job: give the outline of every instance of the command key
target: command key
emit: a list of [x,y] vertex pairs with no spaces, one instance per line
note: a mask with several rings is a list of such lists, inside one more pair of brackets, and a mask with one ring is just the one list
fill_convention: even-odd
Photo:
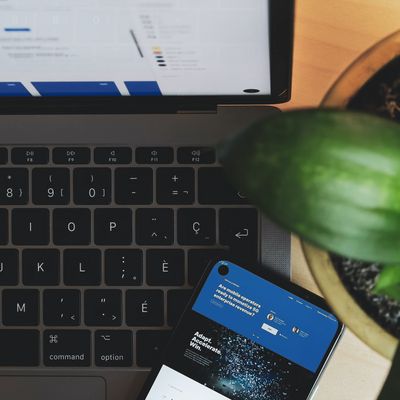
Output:
[[65,367],[73,366],[76,367],[90,366],[91,353],[90,350],[90,331],[84,330],[45,330],[43,337],[43,361],[46,366]]

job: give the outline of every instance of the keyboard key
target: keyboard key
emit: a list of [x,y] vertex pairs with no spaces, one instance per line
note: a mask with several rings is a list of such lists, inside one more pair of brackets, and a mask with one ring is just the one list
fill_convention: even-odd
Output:
[[209,147],[179,147],[177,155],[178,163],[183,164],[210,164],[215,163],[216,159],[215,150]]
[[192,290],[185,290],[179,289],[181,290],[172,290],[168,291],[167,298],[167,321],[169,326],[174,327],[178,322],[190,299],[192,294]]
[[101,282],[101,251],[96,249],[84,250],[74,250],[65,250],[63,262],[64,266],[64,284],[70,286],[82,286],[99,285]]
[[32,165],[47,164],[49,161],[49,149],[42,147],[22,147],[20,148],[13,148],[11,152],[11,157],[13,165],[14,164],[27,165],[31,164]]
[[229,246],[232,254],[234,256],[241,260],[252,262],[258,261],[258,213],[256,209],[250,208],[232,208],[228,209],[220,209],[220,244]]
[[95,331],[95,362],[97,367],[128,367],[132,366],[133,360],[133,345],[132,332],[126,330],[122,331],[118,330]]
[[55,209],[53,212],[53,240],[56,245],[86,245],[90,244],[91,238],[91,214],[89,209],[69,208],[63,209]]
[[43,320],[45,325],[52,326],[77,326],[80,322],[80,290],[56,290],[48,289],[43,292]]
[[147,250],[146,259],[147,283],[152,286],[179,286],[184,284],[185,274],[185,262],[184,251],[179,249],[164,249],[162,250]]
[[15,245],[48,245],[50,238],[50,232],[49,209],[32,209],[26,208],[24,209],[14,209],[12,212],[12,240]]
[[35,330],[0,330],[0,367],[22,367],[39,366],[39,332]]
[[126,293],[126,322],[128,326],[162,326],[164,322],[164,293],[160,290],[128,290]]
[[60,164],[64,165],[71,164],[88,164],[90,161],[90,149],[83,147],[61,147],[53,149],[53,162],[56,164]]
[[219,259],[223,260],[228,255],[228,251],[223,249],[193,249],[188,251],[188,278],[190,286],[196,286],[209,264],[213,260]]
[[33,285],[42,286],[57,285],[59,284],[60,266],[59,251],[55,249],[42,249],[40,250],[24,250],[22,253],[22,270],[23,284],[28,286]]
[[131,148],[127,147],[102,147],[94,149],[94,160],[96,164],[128,164],[132,162],[132,152]]
[[138,245],[172,245],[174,241],[174,213],[172,209],[152,208],[147,209],[138,209],[136,212],[136,222],[135,226],[136,232],[136,241]]
[[150,204],[153,202],[153,172],[151,168],[117,168],[115,171],[115,200],[117,204],[141,205]]
[[5,205],[22,205],[27,204],[29,196],[28,170],[20,168],[2,168],[0,171],[0,204]]
[[173,204],[193,204],[195,199],[194,188],[194,172],[193,168],[159,168],[157,171],[157,202],[160,204],[172,205]]
[[0,245],[4,245],[8,243],[8,228],[9,227],[8,220],[8,211],[5,209],[0,209]]
[[13,286],[18,284],[18,276],[19,256],[17,250],[9,249],[0,250],[0,286]]
[[120,249],[116,250],[105,250],[105,281],[107,285],[122,286],[138,286],[142,284],[143,278],[143,255],[141,250],[131,250]]
[[137,332],[136,348],[137,360],[137,365],[140,367],[151,367],[156,366],[161,356],[164,349],[167,344],[171,334],[171,331],[167,330],[158,331],[156,330],[143,330]]
[[84,305],[85,313],[85,324],[89,326],[117,326],[121,325],[121,310],[122,302],[120,290],[85,290],[85,301]]
[[177,218],[178,224],[178,243],[181,245],[213,245],[216,241],[216,213],[214,209],[207,209],[195,208],[191,209],[187,208],[178,210],[178,214]]
[[169,147],[140,147],[136,149],[136,160],[137,164],[171,164],[174,159],[174,153],[173,148]]
[[226,177],[223,168],[215,167],[210,168],[200,168],[198,172],[198,190],[199,194],[198,196],[200,204],[211,205],[219,205],[217,204],[231,205],[248,204],[247,198],[232,186]]
[[32,193],[33,203],[39,205],[68,205],[70,198],[70,175],[68,169],[60,168],[56,169],[44,168],[35,168],[32,173]]
[[103,168],[77,168],[74,172],[74,200],[75,204],[88,205],[94,204],[95,205],[109,204],[111,201],[111,170]]
[[94,229],[95,243],[98,245],[130,245],[132,242],[132,211],[128,209],[115,208],[117,209],[96,209],[94,213]]
[[45,366],[58,367],[85,367],[90,366],[91,362],[91,335],[89,330],[46,330],[43,334],[43,361]]
[[0,164],[6,164],[8,161],[8,150],[5,148],[0,148]]
[[9,326],[32,326],[37,325],[39,321],[39,290],[29,290],[23,289],[17,290],[11,289],[3,290],[2,301],[3,324]]

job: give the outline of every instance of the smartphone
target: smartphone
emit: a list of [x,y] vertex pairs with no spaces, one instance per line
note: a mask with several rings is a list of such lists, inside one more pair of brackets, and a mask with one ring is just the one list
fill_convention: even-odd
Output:
[[152,371],[139,396],[139,400],[293,400],[302,400],[311,398],[317,386],[317,382],[343,331],[343,325],[332,312],[322,298],[290,282],[273,275],[261,266],[241,266],[230,260],[218,260],[211,263],[201,280],[171,337],[161,361]]

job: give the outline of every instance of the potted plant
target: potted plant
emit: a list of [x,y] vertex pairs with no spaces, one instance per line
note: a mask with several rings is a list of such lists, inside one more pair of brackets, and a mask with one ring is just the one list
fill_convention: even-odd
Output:
[[[376,294],[397,304],[400,313],[400,198],[400,127],[395,123],[370,115],[345,111],[320,109],[288,112],[259,123],[226,145],[221,154],[221,159],[228,173],[239,189],[272,220],[298,235],[313,246],[304,245],[318,283],[324,282],[323,291],[330,285],[327,299],[340,318],[365,342],[389,358],[393,357],[399,340],[367,314],[352,298],[333,266],[332,257],[366,263],[378,263],[385,266],[377,275],[375,289]],[[397,399],[400,394],[400,380],[397,376],[390,384],[390,391],[397,394],[387,398]],[[400,351],[393,365],[393,370],[398,369]],[[357,272],[357,265],[352,265],[353,269]],[[314,246],[324,250],[316,250]]]
[[233,181],[272,219],[294,232],[300,235],[308,264],[322,292],[337,314],[364,342],[387,358],[394,360],[392,369],[381,395],[382,399],[400,399],[400,351],[395,355],[400,334],[400,247],[397,243],[400,233],[400,126],[371,116],[339,111],[338,108],[366,112],[400,122],[400,33],[395,33],[362,55],[341,77],[323,101],[323,107],[335,107],[336,111],[322,110],[300,111],[279,116],[254,126],[241,136],[225,146],[222,152],[222,160]]

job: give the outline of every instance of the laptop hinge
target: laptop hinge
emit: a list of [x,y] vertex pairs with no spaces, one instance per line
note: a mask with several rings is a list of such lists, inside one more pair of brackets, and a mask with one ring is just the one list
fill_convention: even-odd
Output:
[[205,103],[195,103],[197,104],[193,104],[183,105],[185,104],[178,105],[177,112],[179,114],[213,114],[217,113],[218,107],[216,103],[215,104]]

